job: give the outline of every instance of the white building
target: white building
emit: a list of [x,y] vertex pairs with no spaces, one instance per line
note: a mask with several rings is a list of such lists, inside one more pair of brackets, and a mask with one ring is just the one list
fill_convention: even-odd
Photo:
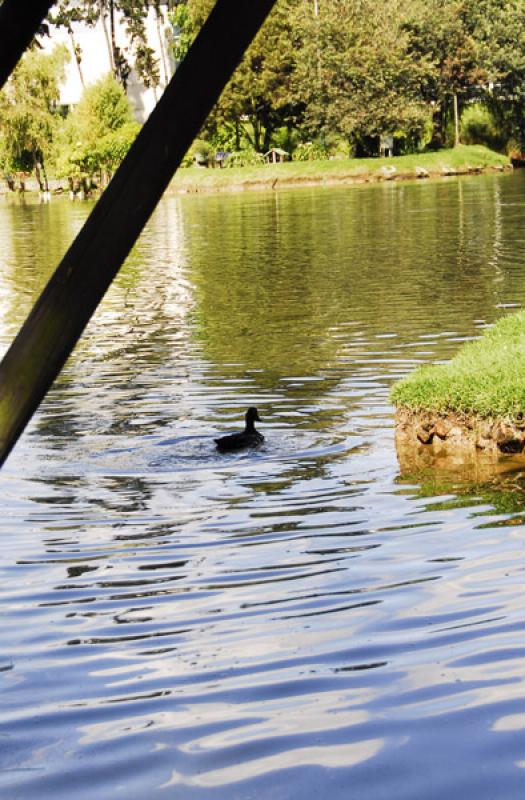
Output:
[[[84,24],[72,23],[72,36],[63,28],[50,27],[50,38],[41,41],[45,51],[51,51],[58,43],[66,43],[72,57],[66,67],[66,78],[62,87],[60,101],[62,105],[69,106],[75,105],[81,97],[84,87],[92,84],[111,71],[113,67],[109,18],[101,18],[93,28]],[[159,15],[154,7],[150,7],[148,16],[145,22],[148,46],[154,51],[157,60],[160,83],[156,88],[146,88],[133,68],[130,74],[127,83],[127,93],[137,120],[142,123],[146,120],[166,86],[173,73],[174,63],[170,50],[171,26],[168,17],[169,0],[161,0]],[[115,20],[115,43],[125,56],[132,68],[134,63],[133,49],[130,44],[122,18],[116,13]],[[75,46],[81,57],[79,66],[74,51]]]

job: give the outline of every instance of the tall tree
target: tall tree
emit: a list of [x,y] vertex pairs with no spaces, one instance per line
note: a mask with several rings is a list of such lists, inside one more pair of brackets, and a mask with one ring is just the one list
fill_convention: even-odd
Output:
[[95,20],[92,9],[88,8],[84,9],[74,0],[61,0],[53,6],[47,18],[49,23],[56,27],[63,27],[67,32],[70,39],[72,49],[82,86],[85,86],[82,66],[82,51],[75,37],[74,23],[81,23],[94,24]]
[[333,0],[324,2],[304,13],[305,43],[298,56],[298,91],[306,102],[306,122],[312,134],[336,132],[345,137],[354,148],[377,152],[377,137],[384,133],[416,139],[422,133],[428,113],[421,95],[421,86],[425,65],[412,59],[408,49],[408,39],[401,26],[403,4],[397,0]]
[[[73,23],[80,22],[93,26],[100,20],[107,32],[111,64],[115,76],[125,88],[131,71],[133,67],[146,86],[157,86],[159,82],[159,66],[153,50],[148,41],[145,22],[152,4],[149,0],[60,0],[56,10],[52,11],[48,17],[49,23],[63,27],[73,36]],[[123,20],[130,44],[129,48],[124,50],[118,46],[115,33],[117,15]],[[77,50],[75,55],[81,70],[81,53]],[[158,9],[159,0],[153,0],[153,6]]]
[[465,17],[473,36],[477,43],[480,63],[484,77],[485,100],[495,113],[500,126],[506,131],[508,138],[515,140],[515,145],[521,152],[525,151],[525,0],[465,0]]
[[[301,112],[301,103],[297,102],[294,87],[295,55],[301,43],[302,32],[295,22],[295,15],[303,0],[281,0],[274,8],[262,29],[253,42],[224,92],[208,123],[208,128],[220,126],[230,129],[239,146],[240,131],[256,150],[262,152],[269,149],[272,135],[277,128],[298,117]],[[180,61],[213,5],[213,0],[189,0],[176,6],[172,19],[176,28],[175,45],[175,58]]]
[[480,59],[479,44],[474,34],[471,16],[467,13],[466,4],[458,0],[417,0],[409,6],[409,12],[402,25],[404,32],[408,39],[408,52],[415,63],[426,63],[431,69],[426,69],[421,88],[422,98],[432,104],[434,128],[433,139],[435,145],[440,146],[447,144],[447,124],[450,119],[455,119],[455,143],[457,143],[458,113],[458,97],[466,97],[485,80],[486,74]]
[[59,46],[50,54],[45,54],[36,49],[28,51],[13,72],[11,77],[0,95],[0,161],[5,172],[13,171],[34,172],[42,191],[47,190],[46,161],[51,151],[56,125],[55,107],[59,97],[59,85],[64,75],[65,65],[69,57],[66,46]]
[[102,185],[106,185],[110,177],[126,153],[138,132],[140,126],[134,121],[130,105],[123,88],[112,75],[108,75],[86,89],[80,101],[70,114],[63,124],[56,142],[56,161],[57,173],[73,182],[89,184],[96,174]]

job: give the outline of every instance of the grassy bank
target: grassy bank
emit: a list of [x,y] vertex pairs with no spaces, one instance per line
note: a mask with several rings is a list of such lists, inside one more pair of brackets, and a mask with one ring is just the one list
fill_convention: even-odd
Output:
[[432,411],[440,413],[457,412],[480,417],[503,417],[514,421],[522,419],[525,414],[525,310],[504,318],[485,332],[479,340],[465,344],[449,363],[421,368],[394,386],[391,397],[394,404],[416,411]]
[[236,168],[212,169],[193,167],[179,170],[171,184],[171,190],[177,192],[197,192],[267,188],[280,188],[291,186],[383,181],[387,179],[407,179],[427,176],[441,176],[449,174],[467,174],[473,172],[510,168],[510,162],[507,157],[479,145],[471,146],[461,145],[453,149],[381,159],[377,158],[323,161],[289,162]]

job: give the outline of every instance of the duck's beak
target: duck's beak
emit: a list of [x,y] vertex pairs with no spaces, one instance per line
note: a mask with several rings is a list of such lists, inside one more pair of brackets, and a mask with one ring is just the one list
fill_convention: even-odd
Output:
[[256,421],[262,422],[261,418],[259,416],[257,411],[255,418]]

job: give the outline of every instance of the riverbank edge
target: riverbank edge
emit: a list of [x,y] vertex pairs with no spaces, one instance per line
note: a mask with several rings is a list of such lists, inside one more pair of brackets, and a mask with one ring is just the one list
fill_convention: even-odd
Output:
[[[412,180],[443,179],[451,177],[508,172],[512,172],[513,166],[510,158],[480,145],[460,145],[454,149],[387,158],[341,159],[301,162],[294,161],[245,167],[216,169],[201,167],[180,168],[173,177],[167,189],[169,195],[207,194],[228,192],[263,191],[289,189],[305,187],[324,187],[360,185]],[[51,194],[70,194],[66,180],[51,179],[49,183]],[[38,186],[34,177],[26,177],[26,195],[39,194]],[[0,185],[0,195],[6,196],[17,195],[19,191],[11,192],[3,181]]]
[[[345,171],[343,167],[340,172],[312,174],[278,175],[273,167],[271,174],[240,179],[236,176],[231,180],[222,181],[206,180],[207,175],[195,180],[185,174],[186,170],[181,171],[174,177],[168,189],[168,194],[185,195],[189,194],[236,193],[248,191],[265,191],[315,187],[330,187],[374,184],[431,179],[444,179],[453,177],[500,173],[514,171],[509,159],[502,163],[472,164],[467,162],[459,166],[424,166],[424,161],[414,169],[400,170],[394,165],[385,164],[374,172],[356,168]],[[265,170],[265,166],[260,166],[261,172]]]
[[525,418],[521,421],[496,416],[487,417],[457,412],[438,412],[426,410],[417,410],[401,405],[395,410],[395,439],[398,450],[419,454],[426,452],[433,455],[471,456],[475,454],[480,454],[496,459],[503,455],[525,455]]
[[435,454],[483,453],[493,456],[513,454],[521,458],[525,451],[525,309],[502,317],[492,325],[486,326],[479,337],[464,343],[449,362],[422,366],[392,386],[390,396],[395,408],[396,445],[405,452],[411,448],[416,454],[426,450]]

